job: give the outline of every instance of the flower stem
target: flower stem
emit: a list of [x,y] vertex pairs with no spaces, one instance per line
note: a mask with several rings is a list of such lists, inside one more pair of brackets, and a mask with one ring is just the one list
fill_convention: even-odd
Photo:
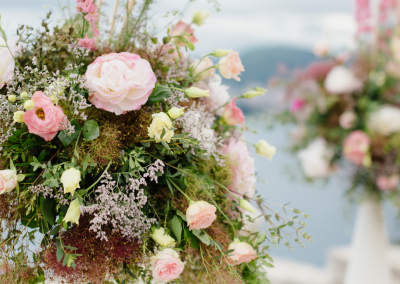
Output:
[[212,200],[214,204],[218,210],[228,222],[230,225],[231,226],[234,238],[236,238],[236,230],[234,226],[231,221],[226,215],[220,208],[214,200],[213,198]]
[[167,180],[173,184],[185,197],[189,202],[190,204],[192,201],[178,186],[167,176],[166,176]]

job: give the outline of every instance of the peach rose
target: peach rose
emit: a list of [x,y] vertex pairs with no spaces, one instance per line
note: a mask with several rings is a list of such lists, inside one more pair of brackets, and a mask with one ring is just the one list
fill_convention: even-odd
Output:
[[237,107],[235,103],[236,99],[235,97],[230,103],[226,105],[222,115],[222,117],[226,124],[232,126],[238,124],[244,125],[245,120],[244,115],[241,109]]
[[0,171],[0,194],[3,194],[9,192],[15,188],[17,184],[17,176],[15,171],[11,170],[7,169],[9,170],[4,170]]
[[241,61],[239,57],[239,52],[230,51],[229,52],[228,56],[221,58],[218,64],[219,71],[222,76],[227,79],[235,79],[236,81],[240,81],[239,75],[240,75],[242,71],[245,71]]
[[51,141],[62,128],[62,123],[66,116],[60,106],[54,106],[50,98],[44,95],[41,91],[36,91],[32,97],[34,104],[34,108],[26,112],[23,119],[28,128],[29,133],[35,134],[43,138],[47,141]]
[[187,222],[189,226],[189,230],[196,229],[204,229],[209,227],[216,218],[215,211],[216,213],[216,207],[204,201],[200,201],[196,202],[192,202],[189,206],[186,212],[186,214]]
[[100,56],[91,64],[88,67],[85,75],[89,85],[95,92],[89,96],[89,100],[98,108],[120,115],[127,111],[138,110],[142,105],[146,103],[155,86],[156,78],[154,73],[148,61],[139,57],[141,56],[131,53],[124,52],[120,53],[113,53]]
[[155,256],[151,257],[152,271],[153,269],[152,275],[154,280],[162,282],[168,282],[172,280],[177,279],[183,271],[184,267],[184,263],[179,259],[179,254],[174,250],[170,248],[166,248],[163,250],[158,252]]
[[363,165],[365,158],[368,154],[370,143],[370,139],[362,130],[358,130],[350,133],[348,137],[344,140],[343,145],[343,156],[351,162],[359,166]]
[[257,258],[257,253],[250,244],[249,244],[245,242],[241,242],[237,239],[236,239],[229,245],[228,250],[230,250],[234,249],[234,251],[230,254],[229,258],[231,263],[237,265],[241,264],[242,263],[248,263]]
[[386,191],[391,191],[397,188],[399,181],[399,175],[394,175],[388,176],[380,175],[382,176],[378,176],[376,183],[379,189],[379,190]]
[[[194,35],[194,29],[188,24],[182,21],[179,21],[179,22],[170,28],[169,36],[182,36],[187,40],[193,44],[195,44],[199,41],[197,39]],[[185,43],[180,40],[176,38],[174,40],[176,45],[179,46],[185,46]]]

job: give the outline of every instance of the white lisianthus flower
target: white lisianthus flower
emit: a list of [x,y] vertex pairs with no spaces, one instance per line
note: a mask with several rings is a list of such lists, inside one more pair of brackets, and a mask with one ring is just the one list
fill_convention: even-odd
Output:
[[325,89],[331,94],[338,94],[351,93],[355,91],[361,90],[363,86],[362,82],[358,79],[352,71],[344,66],[340,65],[336,66],[330,71],[325,80]]
[[370,115],[367,123],[368,129],[372,132],[382,135],[387,136],[391,134],[396,132],[400,132],[400,109],[393,106],[385,105],[375,112]]
[[[172,127],[172,122],[170,118],[166,113],[162,112],[151,115],[153,118],[151,125],[148,128],[148,134],[150,138],[154,138],[157,143],[162,142],[160,141],[165,141],[169,143],[171,142],[171,139],[174,135],[174,131],[169,129],[173,128]],[[161,137],[163,130],[165,130],[165,134],[161,139]]]
[[248,211],[254,214],[254,212],[255,212],[253,207],[250,203],[250,202],[245,199],[240,199],[239,202],[239,206],[243,209]]
[[199,11],[194,11],[192,22],[198,26],[199,26],[203,25],[206,19],[209,18],[210,14],[210,12],[206,10],[197,10]]
[[184,113],[184,108],[181,108],[173,107],[168,111],[168,115],[173,119],[175,119],[183,115]]
[[212,61],[208,56],[200,61],[201,60],[194,60],[190,67],[193,71],[193,77],[197,77],[194,79],[197,81],[204,80],[214,75],[215,73],[215,68],[210,68],[214,66],[214,65]]
[[17,45],[18,39],[19,39],[16,35],[15,37],[11,37],[7,42],[8,47],[6,47],[6,43],[2,37],[0,37],[0,89],[2,88],[9,79],[13,78],[15,66],[15,62],[14,58],[19,50],[20,50],[20,45]]
[[64,222],[68,222],[68,221],[79,225],[79,220],[81,212],[80,207],[79,201],[78,199],[74,199],[71,203],[63,220]]
[[60,180],[64,187],[64,193],[69,193],[73,194],[77,188],[80,188],[79,183],[81,180],[81,175],[80,171],[74,168],[67,169],[69,170],[64,171],[62,175]]
[[27,111],[28,110],[33,110],[35,105],[33,100],[27,100],[26,102],[25,100],[24,107]]
[[203,90],[199,88],[195,87],[192,87],[185,89],[185,93],[188,97],[192,98],[209,97],[209,90]]
[[246,211],[247,212],[242,213],[243,217],[243,220],[242,220],[244,224],[239,233],[240,236],[248,236],[249,234],[256,233],[261,231],[264,223],[264,216],[258,208],[254,208],[254,213]]
[[333,150],[327,146],[327,142],[323,138],[319,137],[312,142],[304,149],[298,152],[298,156],[301,162],[302,167],[306,176],[311,178],[326,177],[331,173],[330,161],[334,154]]
[[158,228],[153,228],[152,231],[151,236],[153,240],[163,247],[172,247],[175,245],[175,241],[170,235],[166,233],[164,228],[162,228],[156,229]]
[[267,158],[270,160],[272,160],[272,159],[275,154],[277,150],[276,147],[272,146],[267,142],[264,140],[260,140],[255,146],[257,154],[258,154]]
[[24,118],[25,112],[23,111],[16,111],[14,114],[14,122],[21,123],[25,122],[24,121]]
[[202,89],[208,89],[210,93],[210,97],[204,98],[204,101],[208,108],[209,112],[215,112],[216,115],[221,116],[224,110],[223,105],[229,101],[230,97],[228,91],[229,87],[221,84],[222,80],[221,76],[217,75],[213,75],[215,76],[209,78],[208,85],[203,82],[199,82],[196,86]]

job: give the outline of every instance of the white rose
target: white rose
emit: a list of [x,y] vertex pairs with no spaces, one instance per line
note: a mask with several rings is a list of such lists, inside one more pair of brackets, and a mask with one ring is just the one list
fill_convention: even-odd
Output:
[[[20,37],[11,37],[7,42],[7,44],[9,48],[5,47],[0,47],[0,89],[4,86],[7,81],[13,77],[14,73],[15,63],[14,58],[19,50],[20,50],[20,45],[17,46],[17,42],[19,38]],[[6,44],[3,38],[1,36],[0,38],[0,46],[5,46]]]
[[210,93],[210,96],[204,99],[205,103],[211,113],[215,111],[215,115],[222,116],[224,109],[222,106],[228,102],[230,98],[228,91],[229,87],[225,85],[221,85],[222,79],[220,75],[215,75],[209,78],[208,86],[206,83],[200,84],[200,81],[196,86],[202,89],[208,89]]
[[324,139],[319,137],[312,142],[304,149],[298,152],[298,156],[301,162],[302,167],[306,176],[312,178],[325,177],[329,175],[331,171],[330,161],[334,154],[333,150],[328,147],[327,143]]
[[0,171],[0,194],[2,194],[8,192],[9,192],[15,188],[17,184],[17,176],[15,171],[11,170],[7,169],[9,170],[4,170]]
[[386,136],[396,132],[400,132],[400,109],[396,107],[387,105],[382,107],[377,111],[370,115],[367,124],[369,130],[375,133],[380,134]]
[[331,94],[338,94],[351,93],[358,90],[361,90],[363,86],[362,82],[357,78],[351,70],[341,65],[336,66],[330,71],[325,80],[325,87],[327,91]]
[[160,229],[154,228],[152,231],[151,236],[153,240],[163,247],[172,247],[175,245],[175,241],[170,235],[166,233],[164,228],[158,228]]
[[69,170],[64,171],[62,175],[60,180],[64,187],[64,193],[69,193],[73,194],[77,188],[80,188],[79,183],[81,180],[81,175],[80,171],[74,168],[67,169]]
[[[169,143],[171,142],[171,139],[174,135],[174,131],[169,129],[173,128],[172,127],[172,122],[170,118],[166,113],[162,112],[151,115],[153,118],[151,125],[148,128],[148,134],[150,138],[154,138],[157,143],[162,142],[160,141],[165,141]],[[162,133],[165,128],[165,133],[163,137],[161,138]]]
[[80,200],[76,199],[71,202],[66,214],[63,220],[65,221],[63,222],[70,222],[75,223],[79,225],[79,220],[81,212],[80,207],[79,201]]
[[[204,80],[214,75],[215,73],[215,69],[210,67],[213,67],[214,65],[212,61],[209,57],[207,57],[200,61],[201,60],[195,60],[191,65],[192,70],[193,68],[193,77],[197,77],[194,79],[197,81]],[[209,69],[206,71],[204,70]],[[196,75],[201,74],[198,76]]]
[[255,146],[257,154],[258,154],[267,158],[270,160],[272,159],[275,154],[277,150],[276,147],[272,146],[267,142],[264,140],[260,140]]
[[247,212],[242,213],[243,217],[243,222],[244,224],[239,233],[240,236],[248,236],[248,235],[253,233],[260,232],[261,231],[264,224],[264,216],[258,208],[252,208],[254,209],[254,213],[246,211]]

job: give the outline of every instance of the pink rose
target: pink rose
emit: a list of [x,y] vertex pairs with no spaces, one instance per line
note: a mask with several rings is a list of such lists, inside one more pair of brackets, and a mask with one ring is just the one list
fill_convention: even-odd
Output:
[[168,282],[172,280],[177,279],[183,271],[184,267],[184,263],[179,259],[179,254],[174,250],[170,248],[166,248],[163,250],[158,252],[155,256],[151,257],[151,262],[153,270],[152,275],[154,280],[162,282]]
[[187,222],[189,226],[189,230],[196,229],[204,229],[209,227],[216,218],[215,211],[216,213],[216,207],[204,201],[197,201],[199,202],[194,202],[190,204],[190,205],[186,211],[186,214]]
[[[179,22],[170,28],[170,32],[169,35],[172,36],[182,36],[187,40],[193,44],[196,44],[198,41],[196,37],[194,35],[194,29],[188,24],[182,21],[179,21]],[[174,40],[176,45],[179,46],[185,46],[185,43],[180,40],[176,38]]]
[[120,115],[127,111],[138,110],[142,105],[146,103],[155,86],[156,78],[154,73],[148,61],[135,54],[125,52],[121,53],[113,53],[100,56],[94,62],[88,66],[86,73],[86,77],[90,87],[95,91],[89,96],[89,100],[98,108]]
[[87,33],[85,37],[86,38],[78,39],[78,45],[87,49],[93,51],[97,50],[97,45],[96,47],[95,39],[93,38],[88,38]]
[[296,98],[292,100],[290,107],[290,111],[291,113],[295,113],[299,111],[305,106],[306,102],[304,99],[298,98]]
[[3,194],[9,192],[15,188],[17,184],[17,176],[15,171],[11,170],[4,170],[0,171],[0,194]]
[[368,153],[369,148],[370,144],[370,139],[362,130],[358,130],[350,133],[350,135],[344,140],[343,145],[343,154],[348,160],[357,165],[360,166],[363,164],[364,159]]
[[54,106],[50,98],[44,95],[41,91],[36,91],[32,97],[34,104],[34,108],[26,112],[24,116],[24,121],[28,128],[29,132],[37,135],[43,138],[47,141],[51,141],[62,128],[62,123],[66,116],[60,106]]
[[229,51],[229,54],[225,57],[221,58],[218,64],[219,71],[222,76],[227,79],[235,79],[236,81],[240,81],[239,75],[240,75],[242,71],[245,71],[241,61],[239,57],[239,53],[237,52]]
[[224,110],[222,114],[223,119],[227,125],[231,125],[241,124],[244,128],[244,124],[245,120],[244,115],[241,109],[236,106],[235,102],[237,98],[234,98],[230,103],[226,105]]
[[245,242],[241,242],[237,239],[229,245],[228,250],[230,250],[234,249],[234,251],[230,254],[229,258],[231,263],[237,265],[241,264],[242,263],[248,263],[257,258],[257,253],[250,244],[249,244]]
[[399,181],[399,175],[394,175],[388,176],[380,175],[382,176],[378,176],[376,183],[379,189],[379,190],[386,191],[391,191],[397,188]]

